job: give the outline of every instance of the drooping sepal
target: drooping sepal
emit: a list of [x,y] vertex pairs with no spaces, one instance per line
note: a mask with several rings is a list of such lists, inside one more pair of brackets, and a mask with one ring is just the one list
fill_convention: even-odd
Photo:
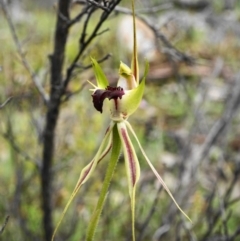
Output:
[[127,174],[129,179],[129,191],[131,196],[132,189],[135,185],[139,178],[140,174],[140,168],[137,156],[134,149],[133,145],[129,137],[126,125],[125,126],[125,122],[121,122],[117,123],[118,130],[122,145],[125,161]]
[[54,231],[53,235],[51,240],[53,241],[56,233],[71,203],[78,192],[80,188],[89,178],[93,172],[98,163],[106,156],[111,149],[112,143],[112,129],[115,125],[112,121],[106,132],[103,140],[97,152],[97,153],[93,159],[87,166],[82,169],[80,176],[74,189],[62,213]]
[[181,208],[173,196],[171,192],[164,181],[155,168],[151,162],[148,158],[139,141],[134,131],[129,122],[125,121],[125,124],[127,127],[131,132],[137,142],[142,153],[145,159],[155,175],[161,184],[172,200],[175,204],[176,206],[185,217],[191,222],[192,222],[190,218],[188,216]]
[[134,148],[130,138],[129,137],[127,129],[125,122],[121,122],[117,123],[118,130],[122,145],[123,152],[124,154],[125,164],[127,175],[128,181],[129,193],[131,200],[132,221],[132,231],[133,241],[135,241],[135,201],[136,185],[139,179],[140,175],[140,167],[138,159]]

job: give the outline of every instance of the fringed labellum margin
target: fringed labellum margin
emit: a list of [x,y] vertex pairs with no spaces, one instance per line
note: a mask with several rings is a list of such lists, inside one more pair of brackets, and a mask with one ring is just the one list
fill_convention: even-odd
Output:
[[98,89],[92,94],[93,102],[93,104],[97,111],[99,111],[102,113],[103,102],[107,97],[110,101],[111,100],[113,99],[115,103],[115,109],[118,110],[118,103],[117,98],[122,99],[122,97],[125,93],[123,89],[124,88],[118,87],[113,87],[107,86],[106,90]]

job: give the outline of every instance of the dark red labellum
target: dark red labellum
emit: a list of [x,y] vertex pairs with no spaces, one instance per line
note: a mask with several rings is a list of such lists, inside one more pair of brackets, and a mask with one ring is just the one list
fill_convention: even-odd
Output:
[[107,97],[110,101],[112,99],[117,100],[117,98],[119,98],[121,99],[124,94],[125,94],[123,88],[119,87],[112,87],[108,86],[105,90],[101,89],[96,90],[92,95],[93,100],[93,104],[96,109],[102,113],[103,102]]

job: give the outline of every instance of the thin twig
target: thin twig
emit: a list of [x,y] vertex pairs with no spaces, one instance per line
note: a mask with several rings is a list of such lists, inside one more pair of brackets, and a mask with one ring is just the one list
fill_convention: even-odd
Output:
[[[221,117],[212,127],[208,133],[207,137],[200,150],[199,153],[194,152],[188,157],[185,161],[187,165],[181,172],[182,179],[179,183],[177,190],[179,190],[181,187],[185,187],[196,183],[196,174],[197,168],[202,160],[207,156],[211,148],[216,142],[226,129],[233,118],[236,115],[240,100],[240,73],[236,75],[236,76],[234,85],[229,93],[229,98],[225,98],[229,101],[226,103],[225,110]],[[202,240],[206,240],[212,231],[213,227],[219,219],[221,215],[221,210],[216,211],[211,215],[215,218],[207,219],[208,223],[209,230],[205,234]],[[234,175],[234,178],[228,189],[225,193],[223,202],[225,207],[229,206],[228,201],[230,204],[229,198],[235,185],[237,178],[239,178],[238,170],[236,167],[237,171]],[[211,195],[210,200],[207,200],[208,206],[206,213],[212,213],[211,205],[215,196],[215,189],[214,187]],[[174,212],[168,215],[169,217],[175,215],[175,209]],[[191,146],[190,144],[189,149],[190,151]]]
[[238,240],[235,238],[238,236],[240,236],[240,228],[239,226],[231,237],[229,237],[228,241],[233,241],[236,240],[234,241]]
[[17,51],[21,59],[23,65],[30,75],[33,82],[39,93],[42,97],[44,101],[45,105],[46,103],[47,105],[49,98],[47,94],[44,89],[40,83],[39,79],[35,72],[32,69],[29,63],[26,58],[21,44],[17,35],[17,32],[12,19],[9,12],[8,8],[6,4],[6,1],[0,1],[6,19],[9,26],[12,37],[17,49]]
[[82,47],[83,45],[84,47],[85,40],[87,36],[87,30],[88,24],[92,15],[96,10],[95,6],[94,8],[93,6],[89,11],[87,15],[86,19],[83,24],[83,28],[81,38],[80,37],[79,41],[81,45],[80,50]]
[[15,139],[12,135],[12,131],[10,129],[11,127],[9,122],[8,124],[8,128],[7,132],[2,134],[4,138],[8,141],[11,146],[15,151],[17,153],[21,156],[27,161],[31,161],[29,162],[33,163],[37,170],[40,170],[40,163],[39,165],[38,161],[31,157],[19,147],[15,141]]
[[[107,55],[106,55],[102,58],[96,61],[99,63],[101,63],[105,61],[111,57],[113,55],[108,53]],[[76,64],[77,69],[78,68],[82,68],[80,69],[86,70],[90,68],[92,68],[92,64],[87,65],[85,66],[78,64]]]
[[231,92],[229,98],[229,100],[226,106],[225,111],[222,116],[212,127],[201,149],[201,151],[197,157],[195,162],[198,163],[207,155],[211,147],[216,141],[218,137],[222,134],[226,127],[230,122],[235,114],[239,105],[240,97],[240,72],[236,77],[236,81],[232,91]]
[[0,235],[3,233],[6,226],[9,220],[9,216],[10,218],[9,214],[5,219],[5,221],[3,225],[0,230]]
[[240,196],[239,196],[235,198],[230,201],[229,200],[229,205],[231,205],[235,204],[235,203],[240,201]]
[[88,0],[86,1],[99,8],[100,8],[105,11],[109,12],[111,10],[109,8],[101,4],[101,0],[100,3],[97,2],[93,0]]
[[195,59],[191,56],[187,55],[187,54],[182,52],[173,46],[170,41],[168,41],[167,37],[160,31],[159,31],[157,27],[147,19],[143,17],[139,17],[139,19],[143,21],[153,32],[156,38],[161,40],[160,41],[165,45],[165,48],[158,50],[166,54],[175,62],[185,62],[186,64],[191,65],[195,63]]
[[72,74],[75,68],[78,61],[86,49],[93,40],[95,38],[99,35],[99,31],[102,25],[109,16],[111,13],[119,3],[122,0],[117,0],[109,3],[109,11],[104,11],[100,17],[100,18],[94,29],[87,39],[86,37],[88,36],[87,33],[87,28],[90,18],[90,17],[96,9],[94,5],[89,11],[87,17],[83,25],[83,28],[81,36],[79,40],[80,45],[79,50],[70,66],[68,67],[66,76],[63,85],[63,93],[72,76]]
[[0,109],[1,109],[7,105],[12,99],[14,97],[10,97],[6,100],[5,101],[5,102],[1,104],[0,105]]
[[[158,12],[171,9],[173,6],[173,4],[171,3],[164,3],[162,4],[148,8],[140,9],[139,9],[135,12],[138,14],[151,14],[158,13]],[[118,13],[122,13],[130,15],[132,15],[132,10],[129,9],[124,7],[118,6],[117,6],[114,11]]]
[[209,222],[208,228],[204,235],[203,236],[200,240],[203,241],[205,241],[210,235],[213,231],[215,226],[217,225],[218,221],[222,214],[222,210],[224,209],[225,211],[229,206],[230,201],[229,203],[230,196],[239,178],[240,172],[240,168],[236,168],[238,169],[234,172],[234,176],[222,199],[222,202],[218,210],[213,214],[211,218],[211,222]]
[[99,36],[105,33],[106,32],[107,32],[111,29],[108,28],[106,29],[105,29],[97,33],[96,36]]
[[138,228],[139,232],[139,235],[137,240],[139,241],[143,240],[145,231],[147,228],[152,217],[155,212],[157,205],[157,204],[159,200],[159,195],[163,188],[162,185],[160,185],[156,193],[156,195],[154,199],[150,209],[144,221],[141,225],[140,224]]
[[104,0],[102,5],[102,1],[98,2],[99,1],[89,0],[76,0],[72,2],[74,3],[72,4],[76,4],[89,5],[90,2],[91,5],[95,5],[94,6],[103,10],[109,12],[110,10],[106,4],[104,4]]
[[[230,91],[229,96],[227,99],[228,101],[226,105],[225,110],[221,117],[218,121],[215,122],[215,123],[209,131],[204,143],[202,144],[201,148],[197,154],[195,152],[191,154],[189,158],[186,159],[189,160],[184,162],[188,163],[191,162],[191,165],[186,166],[186,170],[183,170],[182,179],[181,183],[179,183],[180,186],[184,186],[188,184],[190,181],[192,184],[193,180],[192,177],[194,177],[196,173],[197,168],[199,164],[208,154],[211,148],[218,139],[221,134],[222,136],[222,134],[229,124],[236,113],[237,109],[239,105],[240,97],[240,73],[238,74],[237,74],[235,83],[233,87],[232,91]],[[189,149],[191,146],[190,144]]]
[[66,97],[62,100],[62,104],[63,103],[67,101],[73,96],[80,93],[88,83],[87,81],[84,81],[81,86],[80,88],[79,86],[79,89],[73,92],[66,93],[65,96]]
[[[193,139],[196,131],[199,126],[198,122],[201,115],[202,109],[206,101],[206,97],[207,93],[206,89],[207,87],[203,85],[198,91],[198,93],[201,97],[201,101],[197,102],[191,109],[191,112],[195,113],[194,114],[194,118],[192,124],[192,126],[189,132],[187,139],[188,140],[185,146],[185,147],[182,148],[182,152],[179,170],[180,168],[179,175],[185,180],[183,173],[185,170],[185,168],[189,166],[186,161],[187,160],[192,160],[192,155],[189,159],[189,155],[191,155],[192,145]],[[224,64],[223,60],[220,57],[216,62],[212,72],[206,81],[210,82],[211,79],[215,79],[218,78],[223,68]],[[189,173],[188,171],[185,172]],[[181,183],[178,184],[181,185]]]

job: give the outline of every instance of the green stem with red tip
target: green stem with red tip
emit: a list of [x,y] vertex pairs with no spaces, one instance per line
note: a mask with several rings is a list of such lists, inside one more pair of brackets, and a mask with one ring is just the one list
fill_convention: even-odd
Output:
[[135,11],[134,0],[132,0],[132,7],[133,23],[133,53],[131,67],[132,70],[137,83],[138,85],[139,81],[139,71],[138,60],[137,47],[137,43],[136,28]]

